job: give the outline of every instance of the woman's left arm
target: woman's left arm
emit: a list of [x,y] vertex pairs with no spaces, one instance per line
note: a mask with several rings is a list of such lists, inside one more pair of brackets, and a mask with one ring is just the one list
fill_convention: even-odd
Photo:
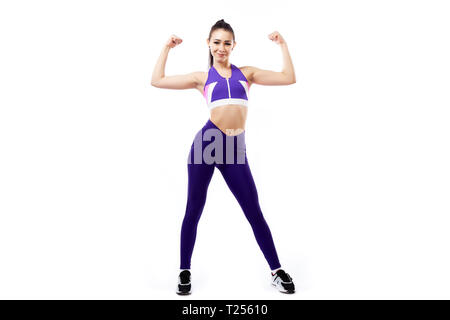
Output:
[[250,66],[246,67],[249,71],[250,78],[252,83],[263,85],[287,85],[291,84],[296,83],[295,73],[292,61],[288,50],[287,43],[278,31],[276,31],[268,35],[270,40],[274,41],[280,45],[282,51],[283,61],[283,70],[280,72],[265,70]]

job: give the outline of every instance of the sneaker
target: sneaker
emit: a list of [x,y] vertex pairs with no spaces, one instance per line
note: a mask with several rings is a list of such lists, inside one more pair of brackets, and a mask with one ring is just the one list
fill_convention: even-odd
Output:
[[190,278],[191,280],[191,274],[189,270],[183,270],[180,274],[178,278],[178,286],[177,291],[176,293],[180,295],[187,295],[191,294],[191,283]]
[[295,287],[291,277],[282,269],[280,269],[273,275],[272,276],[272,286],[279,290],[280,292],[290,294],[295,292]]

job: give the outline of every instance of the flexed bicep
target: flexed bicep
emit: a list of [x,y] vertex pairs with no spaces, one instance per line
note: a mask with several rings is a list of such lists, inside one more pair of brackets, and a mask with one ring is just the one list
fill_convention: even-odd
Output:
[[152,83],[152,85],[158,88],[175,89],[187,89],[196,88],[200,82],[200,76],[201,72],[193,72],[188,74],[180,75],[166,76]]
[[288,85],[293,83],[292,78],[288,75],[282,72],[278,72],[267,70],[262,69],[254,67],[248,67],[250,71],[250,78],[253,84],[268,85]]

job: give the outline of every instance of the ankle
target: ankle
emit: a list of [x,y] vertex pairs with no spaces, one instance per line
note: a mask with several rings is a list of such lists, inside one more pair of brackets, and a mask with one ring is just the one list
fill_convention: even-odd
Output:
[[282,269],[280,266],[279,268],[272,270],[271,271],[272,275],[275,275],[278,270]]

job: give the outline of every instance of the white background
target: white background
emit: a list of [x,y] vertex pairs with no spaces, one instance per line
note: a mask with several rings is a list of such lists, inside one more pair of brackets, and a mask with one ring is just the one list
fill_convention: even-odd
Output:
[[199,226],[192,262],[193,299],[449,299],[450,271],[449,245],[450,138],[450,84],[449,5],[444,1],[164,1],[157,5],[152,1],[1,1],[0,12],[0,299],[179,299],[175,292],[179,268],[180,231],[187,198],[187,156],[194,136],[210,117],[204,98],[195,90],[166,90],[150,86],[152,72],[162,47],[172,33],[182,38],[184,42],[169,52],[165,75],[207,70],[208,54],[206,39],[213,24],[222,17],[234,28],[237,44],[229,61],[238,66],[250,65],[269,70],[282,71],[281,48],[267,38],[275,30],[285,38],[295,67],[297,83],[287,86],[252,86],[246,130],[247,152],[264,216],[269,224],[283,268],[293,277],[298,292],[285,296],[270,287],[270,269],[256,242],[250,226],[219,171],[215,171]]

